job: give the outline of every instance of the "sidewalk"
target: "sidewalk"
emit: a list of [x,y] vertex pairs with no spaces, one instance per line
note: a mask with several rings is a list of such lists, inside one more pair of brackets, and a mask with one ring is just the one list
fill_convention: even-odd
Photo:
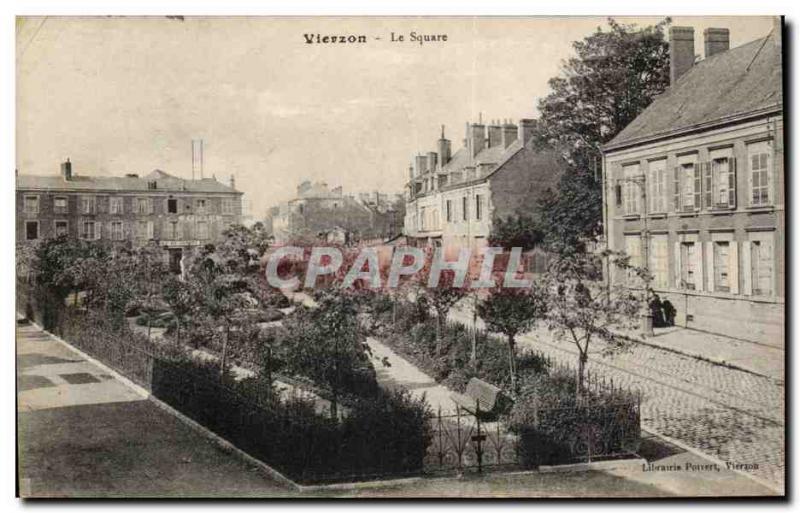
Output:
[[146,397],[110,375],[104,369],[85,359],[34,326],[17,326],[17,402],[19,493],[21,497],[226,497],[285,496],[294,493],[215,444],[151,402]]
[[[655,328],[655,336],[646,338],[637,333],[627,333],[626,336],[636,342],[675,352],[721,365],[734,367],[783,382],[785,378],[785,350],[776,347],[680,327]],[[458,322],[471,327],[473,323],[470,306],[459,304],[448,315],[449,320]],[[547,332],[546,328],[540,326],[533,331],[541,334]],[[478,317],[476,325],[480,330],[484,328],[483,321]]]
[[776,347],[680,327],[655,328],[655,336],[645,338],[638,334],[628,334],[629,337],[638,342],[677,352],[723,365],[729,365],[783,382],[785,375],[785,353],[783,349]]

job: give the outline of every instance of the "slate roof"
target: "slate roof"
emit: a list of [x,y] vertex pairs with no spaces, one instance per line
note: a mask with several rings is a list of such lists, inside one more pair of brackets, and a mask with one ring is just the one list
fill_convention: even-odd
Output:
[[603,147],[608,150],[644,142],[687,130],[700,129],[763,112],[769,112],[782,109],[782,70],[780,42],[775,40],[782,35],[774,31],[768,36],[712,56],[697,63],[680,78],[613,139]]
[[[134,191],[165,192],[231,193],[242,194],[241,192],[219,182],[213,178],[207,178],[195,180],[187,180],[176,177],[160,170],[155,170],[144,177],[117,176],[85,176],[73,174],[72,179],[67,181],[60,175],[28,175],[18,174],[15,188],[22,190],[79,191],[117,191],[121,192]],[[156,181],[156,191],[148,188],[148,182]]]

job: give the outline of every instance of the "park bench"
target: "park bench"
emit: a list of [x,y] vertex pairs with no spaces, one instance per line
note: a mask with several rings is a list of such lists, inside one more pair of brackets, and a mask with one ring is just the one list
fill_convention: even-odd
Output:
[[465,410],[474,415],[479,414],[482,420],[490,420],[496,418],[499,413],[505,408],[509,400],[505,397],[500,388],[473,376],[469,381],[464,394],[453,394],[452,399],[461,409]]

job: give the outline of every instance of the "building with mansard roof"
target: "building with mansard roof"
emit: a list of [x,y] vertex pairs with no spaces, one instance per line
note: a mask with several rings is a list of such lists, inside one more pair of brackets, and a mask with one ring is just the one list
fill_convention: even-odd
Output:
[[214,242],[231,225],[241,223],[243,193],[237,190],[232,176],[228,186],[212,178],[192,180],[177,177],[160,170],[155,170],[144,176],[129,174],[122,176],[89,176],[72,173],[72,164],[68,160],[61,164],[61,174],[45,176],[18,174],[16,178],[16,230],[18,243],[29,243],[60,236],[134,246],[157,243],[168,251],[171,265],[177,269],[186,249]]

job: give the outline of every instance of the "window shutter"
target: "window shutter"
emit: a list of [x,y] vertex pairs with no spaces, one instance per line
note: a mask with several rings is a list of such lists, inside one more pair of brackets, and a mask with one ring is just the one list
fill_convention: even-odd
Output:
[[694,210],[700,210],[702,207],[702,183],[701,164],[697,163],[694,167]]
[[674,168],[674,212],[681,212],[681,169],[679,165]]
[[147,226],[147,238],[149,239],[153,239],[154,237],[154,225],[153,221],[148,221]]
[[95,240],[100,240],[102,235],[102,229],[103,227],[102,223],[98,221],[99,222],[95,222]]
[[729,162],[728,183],[728,205],[731,209],[736,207],[736,163],[736,158],[732,157],[727,161]]
[[713,206],[713,183],[716,176],[716,171],[713,161],[711,162],[706,162],[701,164],[704,177],[704,186],[705,208],[710,210]]
[[714,291],[714,245],[713,241],[708,241],[703,245],[705,245],[706,275],[706,290],[710,292]]
[[750,241],[744,241],[742,244],[742,257],[743,293],[745,295],[752,295],[752,282],[751,245]]
[[149,214],[153,214],[154,212],[154,202],[152,198],[149,198],[148,201],[148,212]]
[[729,272],[730,292],[734,294],[739,294],[739,270],[738,247],[738,242],[734,241],[731,241],[729,247],[730,247],[729,262]]
[[675,242],[674,247],[674,272],[675,288],[682,288],[681,263],[681,246],[680,242]]
[[695,250],[693,255],[694,259],[695,285],[695,289],[699,291],[704,291],[704,284],[703,280],[704,274],[702,243],[698,242],[695,242],[694,245]]
[[748,184],[746,193],[748,198],[747,205],[753,206],[753,156],[748,156],[747,164],[746,168],[747,180],[747,184]]

